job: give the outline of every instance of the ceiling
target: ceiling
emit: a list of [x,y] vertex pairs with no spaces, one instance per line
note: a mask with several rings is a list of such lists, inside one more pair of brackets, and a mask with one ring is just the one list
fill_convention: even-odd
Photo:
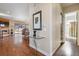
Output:
[[63,7],[67,7],[78,3],[61,3],[62,8]]
[[[27,20],[27,19],[29,15],[29,4],[27,3],[0,3],[0,15],[4,15],[5,13],[5,15],[9,15],[17,19],[18,20],[24,21]],[[2,14],[2,13],[3,13],[4,14]]]

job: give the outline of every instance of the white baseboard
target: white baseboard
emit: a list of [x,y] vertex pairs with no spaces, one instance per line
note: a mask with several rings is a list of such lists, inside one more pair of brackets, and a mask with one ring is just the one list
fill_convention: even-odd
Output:
[[47,52],[38,48],[37,49],[32,45],[29,46],[31,47],[43,54],[47,56],[53,56],[53,55],[59,47],[60,45],[61,44],[57,44],[57,46],[51,53],[47,53]]
[[59,43],[56,48],[55,48],[51,54],[53,57],[53,55],[59,47],[60,45]]
[[42,50],[37,48],[37,49],[32,45],[29,46],[31,47],[43,54],[47,56],[50,56],[50,54],[45,51]]

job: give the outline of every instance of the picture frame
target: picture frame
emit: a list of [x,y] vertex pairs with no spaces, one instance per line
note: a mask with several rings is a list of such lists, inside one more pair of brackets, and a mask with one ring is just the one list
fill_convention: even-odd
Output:
[[42,30],[42,11],[39,11],[35,13],[33,15],[33,30]]

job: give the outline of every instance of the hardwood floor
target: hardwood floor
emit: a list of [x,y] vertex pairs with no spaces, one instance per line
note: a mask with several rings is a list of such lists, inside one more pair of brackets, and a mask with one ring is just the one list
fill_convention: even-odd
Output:
[[67,39],[65,43],[55,52],[54,56],[79,56],[79,46],[76,45],[76,40],[71,39]]
[[15,37],[9,36],[7,37],[0,38],[0,56],[37,56],[35,55],[40,56],[44,55],[42,54],[30,47],[29,46],[28,38],[23,38],[21,42],[17,42],[14,38]]

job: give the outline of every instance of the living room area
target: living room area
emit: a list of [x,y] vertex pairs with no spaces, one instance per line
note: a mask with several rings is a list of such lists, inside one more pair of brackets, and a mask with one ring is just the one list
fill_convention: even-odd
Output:
[[[22,23],[24,22],[17,21],[13,21],[7,18],[0,18],[0,36],[2,36],[2,37],[14,35],[16,33],[18,33],[22,31],[22,34],[25,35],[26,33],[26,24]],[[27,28],[27,30],[28,30],[28,29]]]

